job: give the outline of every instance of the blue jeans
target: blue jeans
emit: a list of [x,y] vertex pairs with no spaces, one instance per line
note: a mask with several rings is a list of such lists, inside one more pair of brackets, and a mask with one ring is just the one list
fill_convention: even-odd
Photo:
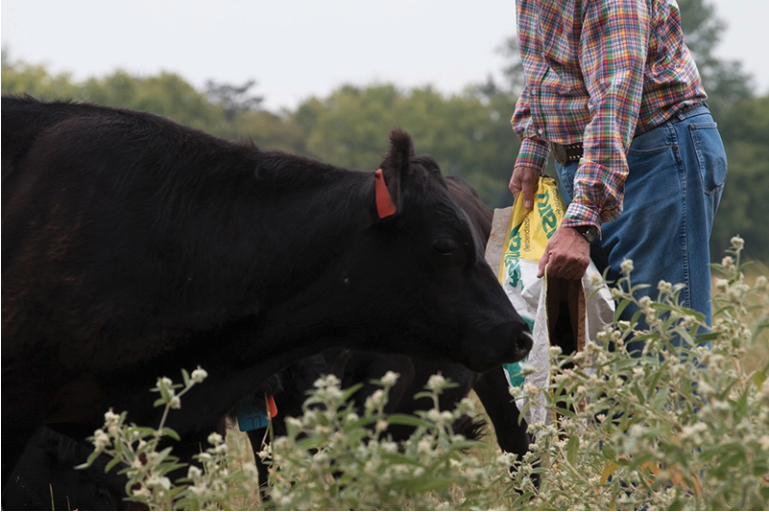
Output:
[[[657,296],[657,286],[660,280],[687,285],[680,295],[682,305],[705,314],[709,326],[711,322],[711,283],[709,241],[713,221],[722,193],[727,171],[726,155],[718,130],[706,105],[701,105],[674,117],[665,123],[634,138],[627,156],[629,171],[625,184],[624,209],[619,218],[601,226],[602,238],[591,246],[591,256],[600,271],[609,268],[608,279],[615,280],[622,276],[620,265],[624,259],[632,259],[634,266],[631,278],[633,284],[649,284],[637,296],[648,295],[654,300]],[[564,198],[568,203],[573,195],[573,182],[578,163],[565,166],[556,165]],[[632,306],[623,311],[621,318],[628,321],[639,308]]]

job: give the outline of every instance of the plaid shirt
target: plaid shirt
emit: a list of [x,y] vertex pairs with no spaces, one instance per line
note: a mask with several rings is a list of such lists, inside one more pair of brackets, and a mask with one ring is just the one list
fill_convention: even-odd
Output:
[[658,126],[686,107],[701,103],[706,97],[697,68],[683,40],[678,7],[675,0],[517,0],[518,39],[525,75],[525,85],[511,122],[522,143],[516,164],[544,170],[549,152],[548,141],[563,144],[584,142],[584,153],[575,175],[573,199],[563,221],[563,226],[596,225],[616,219],[622,211],[624,184],[628,171],[626,155],[634,135]]

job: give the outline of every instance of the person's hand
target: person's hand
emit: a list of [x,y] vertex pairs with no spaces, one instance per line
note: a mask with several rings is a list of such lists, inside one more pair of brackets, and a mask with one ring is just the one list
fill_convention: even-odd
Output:
[[550,239],[539,264],[537,278],[542,278],[547,267],[548,276],[573,280],[579,280],[584,276],[590,262],[590,244],[584,236],[571,227],[559,227]]
[[534,195],[537,188],[540,175],[540,170],[532,167],[524,166],[515,166],[509,185],[509,188],[515,198],[522,191],[524,200],[524,206],[528,209],[533,208]]

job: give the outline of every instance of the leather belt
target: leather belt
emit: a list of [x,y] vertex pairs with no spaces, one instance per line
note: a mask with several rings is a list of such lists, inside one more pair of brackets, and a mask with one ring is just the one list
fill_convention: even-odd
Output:
[[551,141],[550,146],[556,160],[560,165],[565,166],[571,163],[579,161],[583,154],[583,143],[581,142],[565,145],[552,142]]

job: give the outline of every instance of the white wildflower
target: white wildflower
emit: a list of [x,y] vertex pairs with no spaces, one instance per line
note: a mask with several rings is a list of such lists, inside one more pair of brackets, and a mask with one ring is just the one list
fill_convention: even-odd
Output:
[[208,376],[207,372],[199,366],[198,366],[196,370],[193,370],[193,371],[190,377],[193,382],[198,383],[202,383],[204,379]]
[[151,488],[154,487],[160,487],[166,490],[170,490],[171,483],[169,478],[154,475],[149,477],[145,483],[146,486]]
[[389,441],[387,441],[382,444],[382,449],[387,453],[397,453],[398,451],[398,447],[397,443]]
[[285,420],[286,425],[290,428],[292,428],[296,430],[301,430],[302,426],[302,422],[298,419],[293,417],[287,417]]
[[629,259],[625,259],[620,265],[622,272],[626,275],[628,275],[634,270],[633,261]]
[[446,379],[439,373],[431,376],[428,381],[426,387],[434,392],[439,392],[445,387],[446,383]]
[[716,279],[715,282],[714,286],[717,291],[723,293],[727,291],[728,287],[728,281],[724,279]]
[[324,451],[317,451],[312,457],[313,463],[316,464],[323,465],[327,463],[330,459],[328,453]]
[[193,465],[189,465],[187,477],[191,480],[195,480],[201,477],[202,475],[202,470],[198,467]]
[[528,382],[525,382],[524,385],[523,390],[525,394],[532,398],[538,394],[539,390],[536,386]]
[[138,497],[143,497],[148,498],[152,495],[151,494],[150,490],[146,487],[141,487],[137,489],[132,489],[132,495]]
[[385,404],[386,397],[383,390],[379,389],[367,398],[364,405],[368,409],[376,409]]
[[401,374],[391,371],[387,371],[381,379],[382,382],[385,386],[390,387],[394,386]]
[[120,415],[114,413],[112,408],[109,411],[105,413],[104,418],[105,416],[105,424],[108,425],[116,424],[120,418]]
[[111,442],[109,436],[101,429],[97,429],[94,433],[93,446],[94,444],[94,451],[99,452],[103,451],[107,447],[109,446]]
[[461,400],[457,405],[457,412],[460,414],[474,415],[475,411],[475,406],[474,402],[470,399],[466,397]]

